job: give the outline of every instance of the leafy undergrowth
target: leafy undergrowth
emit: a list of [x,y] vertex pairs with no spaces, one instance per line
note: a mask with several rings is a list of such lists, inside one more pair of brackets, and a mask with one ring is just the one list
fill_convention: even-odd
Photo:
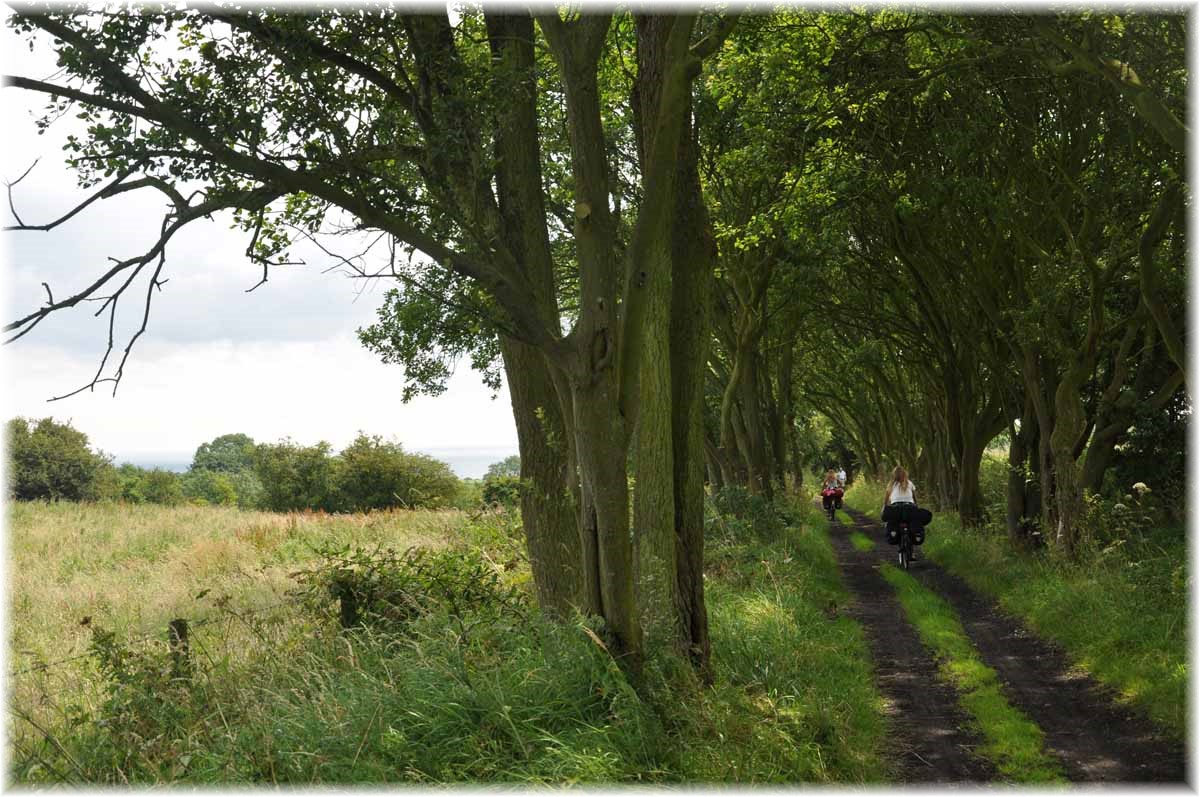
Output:
[[[1060,644],[1074,663],[1139,707],[1174,737],[1184,739],[1187,727],[1187,636],[1188,587],[1186,539],[1182,529],[1152,529],[1135,534],[1121,544],[1086,549],[1078,562],[1069,562],[1047,550],[1031,553],[1016,553],[999,529],[963,530],[953,512],[937,513],[923,548],[930,558],[967,581],[973,588],[996,599],[1005,610],[1022,619],[1035,632]],[[847,494],[848,503],[872,516],[881,502],[882,487],[861,481]]]
[[882,575],[895,589],[906,614],[918,631],[923,641],[936,653],[941,677],[956,687],[961,704],[986,741],[979,751],[995,763],[998,771],[1009,781],[1023,783],[1051,783],[1065,780],[1059,764],[1043,748],[1043,735],[1040,727],[1004,699],[996,672],[982,663],[965,633],[953,608],[906,573],[889,564],[881,568]]
[[[17,783],[166,784],[602,783],[739,782],[865,783],[885,779],[884,729],[861,629],[837,611],[845,596],[823,526],[815,515],[745,501],[736,516],[710,512],[708,596],[715,679],[704,686],[685,662],[664,651],[653,652],[636,687],[603,648],[604,630],[593,620],[551,621],[528,599],[528,571],[510,521],[499,516],[473,519],[425,554],[329,542],[298,573],[297,605],[284,625],[273,615],[236,615],[229,628],[242,630],[235,652],[202,633],[194,638],[191,666],[181,668],[161,641],[135,645],[94,623],[90,652],[80,671],[89,689],[48,693],[53,709],[36,714],[28,701],[15,704],[16,719],[11,740],[10,774]],[[355,594],[357,626],[341,629],[335,597]]]

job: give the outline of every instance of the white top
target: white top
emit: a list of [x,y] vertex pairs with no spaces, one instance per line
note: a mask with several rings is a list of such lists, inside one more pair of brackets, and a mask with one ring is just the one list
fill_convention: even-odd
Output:
[[844,485],[846,478],[846,472],[840,468],[836,475],[839,485]]
[[915,489],[915,484],[909,479],[907,490],[904,489],[897,483],[892,484],[888,493],[885,497],[885,505],[896,502],[906,502],[915,503],[915,499],[914,495]]

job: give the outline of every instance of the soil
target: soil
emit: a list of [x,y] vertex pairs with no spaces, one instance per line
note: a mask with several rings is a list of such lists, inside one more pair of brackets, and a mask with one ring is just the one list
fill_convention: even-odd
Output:
[[[1039,725],[1045,735],[1045,750],[1059,759],[1068,778],[1074,782],[1104,784],[1127,783],[1184,783],[1187,778],[1185,745],[1166,737],[1147,718],[1118,703],[1114,693],[1074,667],[1060,648],[1040,638],[958,578],[924,557],[913,563],[908,572],[954,607],[982,661],[998,673],[1005,698]],[[897,781],[909,783],[954,783],[994,781],[998,776],[991,764],[973,752],[981,740],[958,705],[954,689],[936,678],[936,661],[907,621],[891,587],[879,574],[879,564],[894,561],[896,549],[885,541],[881,524],[849,509],[856,522],[852,528],[834,521],[831,538],[852,602],[848,612],[863,625],[874,657],[877,686],[890,704],[898,762]],[[860,552],[851,545],[848,534],[856,528],[876,543],[872,551]]]

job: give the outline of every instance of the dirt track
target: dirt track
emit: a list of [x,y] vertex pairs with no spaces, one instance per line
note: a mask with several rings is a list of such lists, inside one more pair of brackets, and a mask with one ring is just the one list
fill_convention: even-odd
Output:
[[[952,605],[983,661],[998,672],[1006,699],[1042,727],[1047,751],[1059,758],[1069,779],[1080,783],[1183,783],[1186,779],[1186,756],[1183,746],[1162,737],[1147,720],[1117,705],[1110,690],[1074,670],[1061,650],[1029,633],[1022,625],[972,590],[961,580],[922,557],[909,573]],[[978,783],[996,780],[995,768],[973,752],[980,738],[969,730],[952,688],[936,680],[936,664],[901,609],[890,586],[879,573],[879,563],[893,560],[895,549],[884,541],[880,524],[848,509],[855,520],[854,528],[833,522],[831,538],[845,582],[852,595],[851,614],[864,626],[874,659],[877,683],[893,711],[896,750],[902,753],[896,778],[907,783]],[[855,527],[876,543],[875,549],[862,553],[849,544],[849,534]]]

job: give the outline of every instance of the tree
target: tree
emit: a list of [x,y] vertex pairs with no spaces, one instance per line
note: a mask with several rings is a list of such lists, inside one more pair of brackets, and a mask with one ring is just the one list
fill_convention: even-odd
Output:
[[484,478],[503,477],[507,476],[514,477],[520,477],[520,455],[512,455],[498,462],[492,463],[488,468]]
[[[120,298],[139,276],[151,290],[162,285],[166,247],[175,231],[195,219],[230,210],[251,236],[250,255],[263,264],[263,282],[286,251],[292,230],[311,237],[343,219],[355,230],[372,230],[393,243],[391,251],[425,254],[434,277],[450,273],[467,282],[499,338],[520,437],[523,472],[538,488],[523,505],[538,594],[548,606],[574,603],[606,620],[614,651],[635,669],[642,653],[634,596],[626,469],[640,409],[671,417],[670,393],[639,378],[656,372],[646,352],[660,339],[655,333],[691,309],[665,310],[671,268],[693,268],[693,261],[674,260],[662,243],[689,240],[678,222],[696,218],[674,206],[691,82],[733,26],[724,18],[692,43],[696,16],[669,16],[637,27],[642,118],[641,198],[625,241],[609,200],[613,185],[598,93],[598,76],[612,17],[547,14],[536,19],[557,69],[569,134],[571,218],[564,234],[573,240],[578,296],[567,335],[556,300],[551,224],[545,208],[533,20],[523,14],[465,13],[457,26],[442,14],[412,15],[387,10],[353,15],[330,12],[294,17],[261,11],[239,15],[216,9],[132,13],[22,10],[12,19],[21,32],[40,30],[55,36],[66,79],[58,83],[11,76],[6,82],[84,106],[90,134],[73,142],[72,161],[85,185],[104,197],[141,189],[159,190],[171,203],[159,240],[144,253],[118,262],[82,292],[54,301],[7,326],[17,339],[57,310],[111,291],[100,310],[115,314]],[[696,594],[679,603],[681,611],[702,612],[695,546],[702,545],[699,481],[647,456],[638,459],[640,489],[658,494],[655,533],[676,532]],[[702,330],[685,323],[674,337],[670,369],[680,401],[692,350],[707,339]],[[564,539],[562,519],[577,516],[578,546]],[[91,381],[116,383],[139,329],[112,373]],[[684,427],[676,427],[675,445],[696,445]],[[406,280],[392,258],[380,274]],[[698,181],[684,196],[692,209],[698,204]],[[680,413],[687,428],[698,428],[698,413]],[[162,42],[177,55],[155,56]]]
[[335,464],[330,455],[331,445],[324,441],[311,446],[302,446],[287,439],[275,444],[258,444],[254,451],[255,472],[263,487],[263,506],[274,511],[291,511],[305,509],[318,509],[335,512],[340,508],[335,489]]
[[368,510],[393,507],[416,508],[440,508],[449,504],[458,492],[459,480],[446,464],[426,455],[405,452],[400,444],[383,441],[379,436],[370,436],[360,433],[353,442],[342,451],[339,457],[340,463],[336,470],[335,488],[338,506],[344,510],[364,512]]
[[156,468],[142,471],[140,491],[146,502],[172,506],[182,503],[184,499],[183,487],[179,475],[171,471]]
[[236,433],[220,436],[209,442],[202,444],[197,448],[191,466],[192,471],[203,470],[232,473],[253,468],[253,454],[254,440],[246,434]]
[[75,501],[98,498],[96,481],[102,469],[108,466],[108,458],[90,449],[87,435],[73,428],[69,422],[61,423],[47,417],[34,422],[24,418],[12,418],[7,425],[8,449],[10,461],[9,492],[15,500],[62,500]]

